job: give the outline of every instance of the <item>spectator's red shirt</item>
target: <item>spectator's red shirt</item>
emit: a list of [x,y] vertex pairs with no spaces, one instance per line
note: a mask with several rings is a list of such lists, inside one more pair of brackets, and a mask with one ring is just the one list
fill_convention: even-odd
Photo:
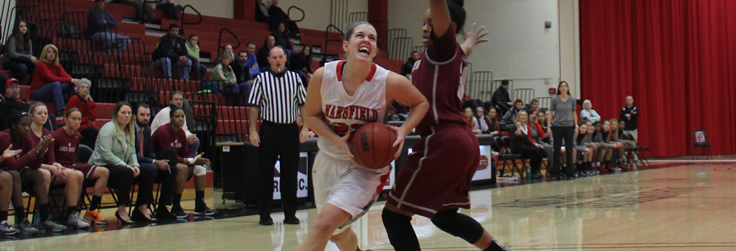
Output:
[[54,82],[67,83],[71,83],[72,77],[65,71],[61,65],[55,65],[46,63],[40,60],[35,66],[33,78],[32,82],[30,86],[30,93],[32,93],[36,90],[44,86]]
[[79,131],[83,130],[89,127],[96,127],[94,123],[97,117],[96,103],[92,100],[88,101],[84,100],[77,94],[72,96],[67,103],[66,109],[73,108],[71,107],[77,108],[81,111],[82,115],[82,121],[79,129],[77,130]]

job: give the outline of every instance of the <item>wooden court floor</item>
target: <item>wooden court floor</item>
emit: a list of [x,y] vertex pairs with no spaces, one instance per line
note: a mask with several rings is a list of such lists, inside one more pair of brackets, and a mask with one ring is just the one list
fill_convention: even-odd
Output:
[[[479,190],[471,192],[472,209],[461,211],[479,221],[500,242],[515,250],[736,250],[736,163],[691,164],[685,163],[671,163],[665,167],[565,181],[558,181]],[[282,225],[283,214],[274,212],[275,226],[258,226],[258,215],[195,222],[154,226],[0,242],[0,250],[292,250],[307,237],[309,224],[316,216],[316,209],[300,210],[297,215],[303,222],[299,225]],[[377,204],[353,226],[362,249],[392,250],[381,222],[382,202]],[[438,229],[426,218],[414,217],[413,224],[423,250],[477,250],[469,244]],[[325,250],[337,250],[333,244]]]

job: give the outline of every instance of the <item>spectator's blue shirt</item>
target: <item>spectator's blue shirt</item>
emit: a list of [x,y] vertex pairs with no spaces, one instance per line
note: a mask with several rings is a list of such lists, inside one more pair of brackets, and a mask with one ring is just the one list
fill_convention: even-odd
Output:
[[248,59],[247,57],[246,65],[252,73],[254,77],[255,76],[259,73],[259,69],[258,67],[254,69],[252,68],[255,63],[256,65],[257,61],[256,56],[252,54],[248,54]]
[[87,30],[89,34],[95,34],[101,32],[108,32],[112,28],[117,27],[118,24],[116,19],[112,17],[110,13],[105,10],[100,11],[94,8],[89,11],[88,17],[87,24],[88,25]]

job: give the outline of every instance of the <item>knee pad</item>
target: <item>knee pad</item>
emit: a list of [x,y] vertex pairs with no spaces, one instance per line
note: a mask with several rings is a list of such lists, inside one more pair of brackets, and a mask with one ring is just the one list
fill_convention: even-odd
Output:
[[457,213],[456,209],[445,210],[434,215],[431,220],[437,227],[446,232],[463,239],[472,244],[476,242],[482,237],[484,230],[478,222],[466,215]]
[[201,176],[206,175],[206,168],[203,166],[199,165],[195,165],[193,171],[193,175],[196,176]]

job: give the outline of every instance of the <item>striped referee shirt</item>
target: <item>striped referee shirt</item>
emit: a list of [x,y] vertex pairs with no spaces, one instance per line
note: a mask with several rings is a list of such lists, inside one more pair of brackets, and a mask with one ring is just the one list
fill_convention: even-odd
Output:
[[288,124],[295,123],[298,115],[298,107],[304,105],[306,98],[306,92],[300,78],[297,73],[286,70],[284,72],[275,74],[270,71],[263,72],[256,77],[248,99],[249,106],[258,106],[263,120],[279,124]]

